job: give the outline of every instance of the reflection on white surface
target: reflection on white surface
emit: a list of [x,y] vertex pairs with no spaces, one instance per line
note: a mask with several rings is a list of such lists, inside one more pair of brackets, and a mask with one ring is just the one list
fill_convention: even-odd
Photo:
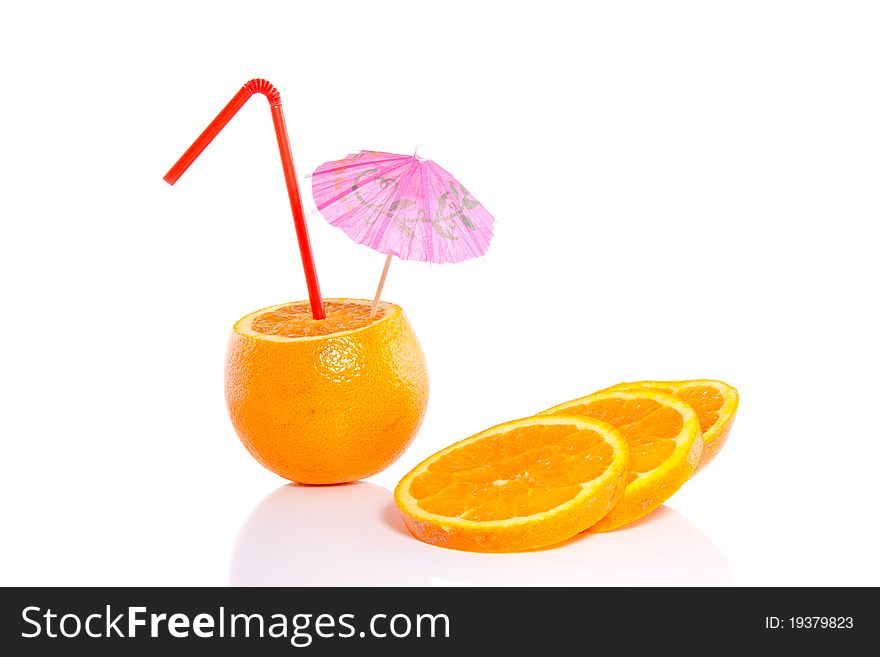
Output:
[[361,585],[581,585],[695,584],[722,583],[732,579],[726,558],[702,532],[677,511],[664,506],[643,520],[617,532],[578,537],[552,548],[538,551],[506,554],[476,554],[443,549],[421,543],[407,533],[394,508],[391,492],[371,483],[361,482],[342,486],[318,487],[287,485],[276,490],[259,503],[241,528],[232,556],[229,576],[231,585],[256,586]]

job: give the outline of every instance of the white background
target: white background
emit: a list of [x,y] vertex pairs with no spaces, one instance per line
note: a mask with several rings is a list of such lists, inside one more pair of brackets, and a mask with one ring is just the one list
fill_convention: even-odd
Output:
[[[880,10],[871,2],[478,3],[474,2],[153,2],[145,3],[18,3],[1,11],[0,268],[2,275],[0,394],[0,583],[5,584],[654,584],[880,584],[877,560],[878,372],[878,221],[880,213]],[[247,456],[228,422],[222,392],[223,353],[232,322],[249,311],[306,295],[267,103],[255,96],[173,189],[161,177],[243,82],[265,76],[281,90],[299,175],[360,148],[406,153],[422,141],[497,217],[496,236],[487,256],[454,267],[394,262],[384,297],[403,305],[427,353],[432,387],[428,414],[417,440],[399,462],[366,484],[320,489],[290,488]],[[627,379],[719,377],[741,390],[740,413],[725,451],[655,516],[631,529],[528,554],[474,555],[430,547],[406,536],[394,515],[388,490],[425,455],[484,428]],[[371,297],[384,258],[352,242],[316,214],[306,185],[305,204],[324,295]]]

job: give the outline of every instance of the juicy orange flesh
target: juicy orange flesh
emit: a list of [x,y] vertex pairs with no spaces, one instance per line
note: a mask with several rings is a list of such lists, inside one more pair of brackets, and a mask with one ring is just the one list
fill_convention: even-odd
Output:
[[634,480],[637,474],[651,471],[670,457],[675,448],[674,438],[678,436],[683,426],[683,420],[678,412],[651,399],[635,399],[611,398],[591,402],[587,404],[569,407],[560,412],[567,414],[584,415],[604,421],[618,428],[626,440],[630,450],[630,481]]
[[724,399],[717,389],[712,387],[699,385],[697,386],[688,386],[675,391],[675,395],[693,407],[697,414],[700,422],[701,431],[705,434],[719,419],[719,411],[724,403]]
[[409,490],[422,509],[433,514],[477,521],[490,521],[537,514],[550,510],[574,498],[581,490],[581,484],[593,480],[607,470],[613,458],[612,447],[596,432],[567,425],[531,425],[492,435],[459,448],[435,460],[426,471],[414,479]]
[[350,302],[324,301],[324,307],[326,316],[325,320],[313,320],[310,305],[306,302],[293,303],[261,314],[254,318],[250,329],[261,334],[286,337],[290,338],[328,335],[334,333],[362,328],[382,318],[385,311],[380,306],[374,318],[369,317],[370,305]]

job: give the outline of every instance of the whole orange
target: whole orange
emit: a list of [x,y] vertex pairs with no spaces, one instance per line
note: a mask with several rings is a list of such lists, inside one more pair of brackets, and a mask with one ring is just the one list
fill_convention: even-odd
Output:
[[266,468],[285,478],[304,484],[334,484],[366,478],[386,468],[408,448],[420,426],[427,406],[429,385],[426,363],[418,340],[400,306],[382,302],[374,318],[369,317],[371,301],[354,299],[325,299],[326,320],[312,320],[308,301],[281,304],[249,314],[234,324],[226,355],[225,388],[227,406],[234,428],[248,451]]

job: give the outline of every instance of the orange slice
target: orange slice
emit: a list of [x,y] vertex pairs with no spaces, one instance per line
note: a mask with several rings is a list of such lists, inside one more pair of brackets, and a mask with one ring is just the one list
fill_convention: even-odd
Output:
[[704,447],[697,471],[703,468],[714,459],[726,442],[737,411],[739,398],[738,391],[730,385],[720,381],[700,379],[700,380],[666,381],[644,381],[618,384],[607,390],[636,390],[648,388],[660,390],[673,394],[693,407],[698,416],[703,436]]
[[562,541],[583,531],[601,519],[619,500],[627,481],[628,457],[626,443],[618,431],[606,423],[589,418],[559,415],[524,418],[491,428],[452,445],[423,461],[400,481],[395,491],[395,501],[407,528],[415,537],[427,543],[453,549],[483,552],[502,552],[538,548]]
[[616,427],[626,440],[630,454],[630,471],[625,492],[616,506],[603,518],[591,527],[590,531],[608,531],[637,520],[657,508],[686,482],[696,469],[702,450],[702,439],[697,414],[690,406],[671,394],[649,389],[638,390],[604,391],[565,403],[544,411],[542,415],[578,415],[599,419]]

